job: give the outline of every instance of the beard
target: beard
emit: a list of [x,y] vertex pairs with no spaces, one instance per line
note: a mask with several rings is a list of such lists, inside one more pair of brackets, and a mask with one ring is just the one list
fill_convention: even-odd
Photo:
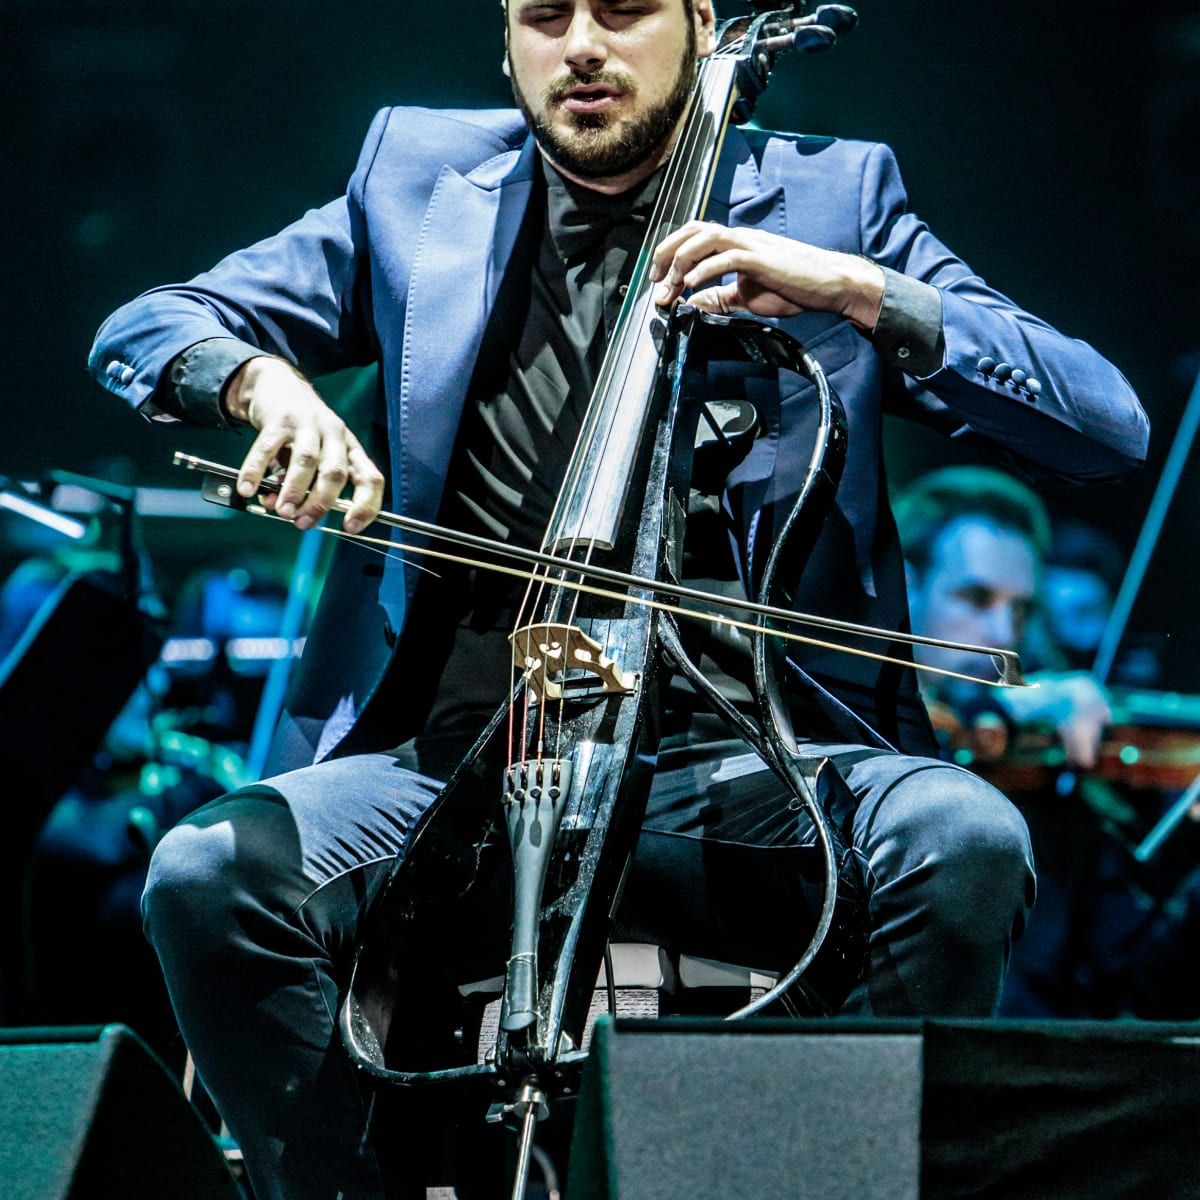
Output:
[[[660,155],[673,134],[690,98],[696,69],[694,32],[689,28],[688,42],[672,87],[667,96],[650,109],[628,120],[606,113],[570,113],[571,132],[565,135],[553,128],[547,116],[536,116],[525,98],[516,73],[512,71],[512,93],[542,151],[554,164],[575,176],[594,179],[621,175]],[[541,93],[542,114],[550,114],[573,88],[591,85],[609,85],[635,101],[638,89],[635,79],[622,72],[600,70],[591,73],[575,72],[546,86]]]

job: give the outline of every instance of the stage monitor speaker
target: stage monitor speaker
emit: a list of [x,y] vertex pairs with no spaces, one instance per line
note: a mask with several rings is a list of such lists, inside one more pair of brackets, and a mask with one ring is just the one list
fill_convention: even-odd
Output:
[[1200,1152],[1195,1135],[1200,1102],[1200,1028],[1135,1022],[874,1022],[754,1020],[735,1025],[702,1020],[625,1021],[602,1018],[596,1027],[572,1142],[567,1200],[732,1200],[786,1197],[791,1200],[937,1200],[985,1197],[994,1200],[1192,1200],[1200,1199]]
[[100,1028],[0,1029],[0,1194],[7,1200],[239,1200],[239,1191],[216,1144],[168,1071],[135,1034],[118,1024]]
[[794,1023],[757,1021],[735,1026],[702,1021],[616,1022],[603,1017],[596,1027],[576,1119],[567,1200],[731,1200],[750,1197],[795,1200],[915,1200],[919,1197],[922,1045],[919,1028],[885,1037],[855,1031],[804,1033]]

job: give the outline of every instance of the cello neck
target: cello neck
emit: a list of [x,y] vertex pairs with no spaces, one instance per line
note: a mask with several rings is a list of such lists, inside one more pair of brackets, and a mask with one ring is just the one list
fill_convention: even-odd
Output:
[[718,53],[700,64],[695,87],[676,142],[665,169],[663,181],[617,322],[547,529],[543,549],[556,553],[577,546],[606,550],[615,546],[649,412],[648,400],[659,374],[663,324],[653,302],[654,288],[649,269],[653,250],[664,238],[704,212],[731,111],[738,98],[739,55]]

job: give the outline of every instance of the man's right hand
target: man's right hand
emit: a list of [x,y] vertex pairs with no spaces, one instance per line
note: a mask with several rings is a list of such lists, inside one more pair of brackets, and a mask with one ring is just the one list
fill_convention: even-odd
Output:
[[314,526],[330,509],[349,481],[353,487],[351,506],[342,523],[347,532],[358,533],[377,517],[382,503],[384,478],[355,435],[300,374],[284,359],[265,356],[249,359],[230,377],[222,400],[228,415],[253,427],[258,433],[238,473],[237,491],[244,499],[254,496],[275,464],[286,467],[279,494],[264,494],[263,503],[304,531]]

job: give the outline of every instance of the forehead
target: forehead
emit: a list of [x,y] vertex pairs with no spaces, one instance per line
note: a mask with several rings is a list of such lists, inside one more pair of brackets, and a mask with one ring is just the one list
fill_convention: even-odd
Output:
[[938,535],[932,546],[931,566],[946,587],[977,585],[1013,595],[1032,597],[1036,586],[1038,562],[1036,551],[1028,538],[1017,530],[982,515],[967,514],[950,521]]
[[[596,10],[609,9],[627,2],[629,0],[504,0],[503,7],[511,16],[520,17],[543,12],[568,11],[580,7]],[[656,10],[664,7],[664,0],[643,0],[642,7]],[[681,14],[684,7],[679,4]]]

